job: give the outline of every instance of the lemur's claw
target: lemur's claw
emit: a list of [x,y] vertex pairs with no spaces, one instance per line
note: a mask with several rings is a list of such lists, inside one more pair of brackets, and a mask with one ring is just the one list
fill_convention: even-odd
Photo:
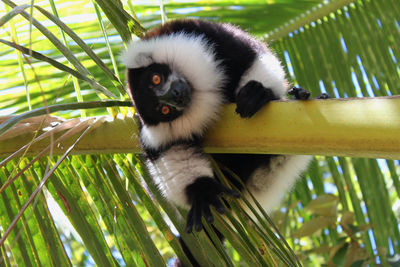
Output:
[[214,178],[208,177],[202,177],[197,179],[194,183],[188,186],[186,190],[189,200],[192,204],[191,208],[187,215],[187,219],[185,231],[190,234],[194,229],[199,232],[203,229],[202,217],[204,217],[207,223],[213,223],[214,217],[211,212],[210,206],[214,206],[216,211],[222,214],[226,212],[226,209],[221,200],[221,197],[226,196],[239,197],[239,192],[232,190],[217,182]]
[[319,96],[315,98],[318,99],[329,99],[330,98],[329,94],[325,93],[323,93]]
[[306,90],[301,88],[294,87],[290,89],[289,88],[288,94],[294,96],[295,99],[300,100],[305,100],[309,99],[310,95],[310,92]]
[[[298,100],[305,100],[309,99],[310,95],[310,92],[304,89],[300,88],[292,87],[294,88],[289,89],[288,94],[294,96],[295,99]],[[315,99],[328,99],[330,98],[329,94],[325,93],[322,93],[321,95],[314,98]]]

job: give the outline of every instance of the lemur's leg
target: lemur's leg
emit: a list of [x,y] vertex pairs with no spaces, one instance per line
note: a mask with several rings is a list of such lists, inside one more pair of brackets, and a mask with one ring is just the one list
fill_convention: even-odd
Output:
[[[269,212],[278,207],[285,193],[292,188],[298,178],[307,168],[309,163],[313,157],[304,155],[274,155],[269,161],[262,165],[253,172],[246,183],[248,189],[264,209],[265,211]],[[248,196],[247,199],[251,199]]]
[[240,89],[237,94],[236,98],[236,102],[237,106],[236,111],[242,118],[249,118],[262,108],[265,105],[272,100],[276,100],[280,98],[276,96],[271,88],[265,88],[261,83],[253,80],[251,80]]
[[221,201],[222,195],[238,197],[240,195],[235,191],[231,190],[218,182],[214,177],[211,165],[206,155],[204,155],[200,147],[180,144],[181,145],[175,145],[164,151],[156,158],[147,161],[147,165],[154,180],[165,197],[179,206],[190,208],[187,217],[186,232],[191,233],[194,226],[195,231],[200,231],[204,228],[201,219],[203,216],[208,223],[212,223],[214,219],[209,207],[212,206],[220,213],[225,213],[225,208]]
[[[239,154],[213,154],[213,157],[219,165],[227,178],[238,188],[242,191],[242,184],[236,180],[234,176],[223,170],[228,169],[241,179],[241,182],[245,184],[247,188],[267,212],[278,206],[285,193],[292,187],[299,176],[306,169],[308,164],[311,160],[313,156],[297,155]],[[251,196],[246,198],[251,201]],[[246,196],[246,189],[244,191]]]

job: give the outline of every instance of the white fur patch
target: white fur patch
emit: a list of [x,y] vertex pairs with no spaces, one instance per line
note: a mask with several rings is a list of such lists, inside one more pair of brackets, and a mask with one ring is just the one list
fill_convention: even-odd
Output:
[[[307,169],[308,164],[311,160],[313,156],[295,155],[281,155],[271,160],[269,168],[259,168],[253,173],[247,185],[249,190],[257,200],[267,213],[279,205],[285,193],[292,188],[300,174]],[[251,200],[251,197],[247,196],[247,199]]]
[[258,58],[254,61],[252,65],[245,73],[242,77],[237,88],[235,93],[237,94],[242,87],[252,80],[262,83],[265,88],[270,88],[274,93],[277,97],[281,98],[286,92],[288,88],[288,83],[285,78],[285,73],[283,68],[279,60],[271,51],[267,50],[264,54],[258,56]]
[[223,102],[223,95],[221,89],[224,83],[225,76],[222,69],[219,65],[215,58],[213,48],[202,36],[178,33],[145,40],[141,40],[131,43],[128,48],[122,55],[123,61],[127,68],[134,68],[145,67],[152,63],[168,64],[174,71],[185,78],[190,84],[194,88],[190,105],[185,110],[182,116],[170,122],[161,123],[155,126],[144,126],[141,132],[142,141],[149,147],[157,148],[171,141],[178,139],[189,139],[193,134],[202,135],[209,124],[216,119]]
[[189,208],[189,205],[185,191],[186,187],[191,184],[199,177],[204,176],[213,177],[213,172],[210,164],[207,158],[205,157],[193,148],[181,145],[177,145],[172,147],[161,155],[161,157],[154,161],[147,161],[147,166],[155,182],[164,196],[177,205],[185,208]]

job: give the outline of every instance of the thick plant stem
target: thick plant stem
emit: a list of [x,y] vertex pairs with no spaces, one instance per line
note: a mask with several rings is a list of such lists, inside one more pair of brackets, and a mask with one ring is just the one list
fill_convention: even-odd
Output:
[[[297,101],[282,101],[269,104],[250,119],[242,119],[236,114],[234,105],[229,105],[222,111],[221,119],[207,132],[204,151],[212,153],[261,153],[284,154],[308,154],[397,159],[400,159],[400,97],[383,97],[379,98],[364,98]],[[136,123],[133,118],[128,117],[124,119],[119,118],[107,120],[82,139],[75,149],[73,153],[77,154],[94,153],[140,153]],[[19,130],[19,135],[0,141],[0,156],[7,156],[29,141],[33,133]],[[46,139],[32,145],[28,155],[34,155],[40,152],[46,144]],[[62,154],[62,148],[73,142],[74,137],[73,137],[54,148],[54,153]]]

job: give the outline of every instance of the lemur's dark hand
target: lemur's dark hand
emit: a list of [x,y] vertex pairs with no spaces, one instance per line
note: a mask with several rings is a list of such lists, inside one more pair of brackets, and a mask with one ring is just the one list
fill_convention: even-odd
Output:
[[210,209],[210,205],[214,206],[217,211],[222,214],[226,211],[225,207],[221,201],[221,197],[224,195],[236,197],[240,197],[239,196],[238,192],[230,189],[221,184],[213,178],[207,177],[202,177],[197,179],[193,184],[189,185],[186,189],[186,193],[192,206],[188,213],[185,231],[188,233],[191,233],[193,228],[198,232],[202,230],[203,226],[201,218],[203,216],[208,223],[212,223],[214,219]]
[[262,108],[265,105],[272,100],[279,99],[274,96],[273,92],[270,88],[266,88],[259,82],[252,80],[247,83],[246,85],[241,88],[236,97],[236,102],[237,106],[236,111],[242,118],[249,118]]

